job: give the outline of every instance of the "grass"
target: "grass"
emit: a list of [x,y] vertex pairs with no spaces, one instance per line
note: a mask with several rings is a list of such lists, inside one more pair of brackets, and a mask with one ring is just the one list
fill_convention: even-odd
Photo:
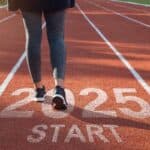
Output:
[[3,6],[7,4],[7,0],[0,0],[0,6]]
[[133,2],[141,4],[146,4],[150,5],[150,0],[121,0],[119,1],[124,1]]

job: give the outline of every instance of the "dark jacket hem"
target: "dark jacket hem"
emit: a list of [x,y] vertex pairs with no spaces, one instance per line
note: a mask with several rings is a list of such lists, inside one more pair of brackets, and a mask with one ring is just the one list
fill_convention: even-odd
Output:
[[15,11],[19,9],[27,11],[42,11],[40,10],[47,11],[57,11],[59,10],[71,8],[75,6],[75,0],[60,0],[62,1],[58,0],[8,0],[8,10],[11,11]]

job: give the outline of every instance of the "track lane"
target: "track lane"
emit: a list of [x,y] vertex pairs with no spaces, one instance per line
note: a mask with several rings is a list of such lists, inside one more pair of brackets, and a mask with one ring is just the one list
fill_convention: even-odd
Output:
[[0,9],[0,20],[13,14],[15,14],[13,12],[9,12],[7,9],[1,8]]
[[[132,94],[140,97],[142,95],[143,99],[147,100],[149,96],[145,92],[119,60],[110,50],[104,41],[98,36],[84,19],[78,10],[76,9],[69,12],[66,24],[66,38],[68,53],[68,55],[66,85],[67,88],[72,90],[75,96],[76,104],[73,112],[67,117],[63,119],[54,119],[44,116],[41,110],[41,104],[33,102],[18,109],[21,110],[33,110],[35,115],[30,119],[1,119],[1,130],[0,139],[3,143],[0,142],[0,147],[3,149],[21,150],[28,149],[46,149],[50,147],[54,149],[60,148],[67,150],[71,149],[75,150],[84,148],[89,150],[106,149],[112,149],[112,147],[116,150],[120,150],[121,148],[128,149],[132,149],[133,147],[140,150],[141,147],[146,149],[148,144],[148,140],[146,140],[144,147],[141,142],[136,145],[133,145],[132,141],[141,141],[149,138],[149,134],[147,133],[149,120],[147,119],[136,119],[122,114],[117,108],[125,106],[137,111],[139,110],[138,104],[134,103],[124,104],[126,105],[116,104],[113,92],[113,88],[117,87],[126,88],[136,88],[138,94]],[[88,102],[90,102],[96,98],[96,94],[92,93],[88,96],[79,96],[80,91],[88,87],[92,87],[105,90],[109,96],[108,101],[101,106],[97,106],[96,110],[106,110],[110,109],[116,111],[118,116],[116,119],[92,118],[86,119],[81,116],[83,109]],[[14,96],[9,95],[15,90],[26,87],[33,87],[27,69],[26,63],[24,62],[16,74],[1,98],[1,110],[5,107],[27,96],[27,93],[23,93],[22,95]],[[89,142],[85,125],[87,124],[108,125],[114,124],[120,127],[115,129],[123,141],[123,143],[118,143],[111,131],[105,126],[103,135],[110,141],[105,143],[104,141],[96,136],[94,139],[94,144]],[[44,31],[42,48],[43,70],[43,77],[45,85],[50,90],[53,86],[53,82],[50,76],[51,69],[49,69],[48,48],[46,34]],[[31,129],[38,124],[43,124],[48,126],[48,130],[46,130],[46,138],[42,141],[40,143],[34,144],[27,142],[27,136],[32,134]],[[68,143],[63,143],[66,135],[73,124],[77,124],[81,130],[86,139],[86,143],[82,142],[80,138],[74,138]],[[60,133],[56,143],[52,141],[54,130],[49,127],[55,124],[63,124],[66,126]],[[79,3],[84,5],[83,0]]]
[[[5,79],[0,86],[0,96],[3,94],[10,82],[13,78],[15,74],[18,70],[25,59],[26,57],[26,50],[24,50],[19,58],[16,63],[5,78]],[[45,21],[44,23],[43,21],[42,28],[43,29],[44,29],[46,25]]]
[[[147,55],[149,52],[149,41],[150,37],[149,30],[145,29],[144,29],[138,25],[134,25],[125,20],[124,20],[117,16],[112,14],[110,14],[110,12],[105,11],[102,9],[93,6],[93,5],[89,6],[91,7],[92,12],[98,12],[98,10],[104,14],[106,14],[102,16],[97,14],[98,15],[90,15],[91,18],[94,22],[98,28],[100,28],[105,34],[114,46],[118,48],[121,53],[126,57],[129,62],[140,74],[148,83],[149,85],[149,82],[148,73],[150,69],[148,63],[149,65],[149,55]],[[137,33],[138,32],[140,36],[135,36]],[[111,24],[107,22],[109,22],[110,20]],[[116,20],[118,21],[113,21]],[[130,32],[130,37],[129,35]],[[121,29],[120,27],[121,25]],[[113,27],[113,31],[112,29]],[[128,52],[127,50],[128,48]],[[141,62],[142,60],[142,64]]]
[[[1,124],[3,130],[2,135],[5,135],[9,132],[12,136],[10,140],[11,141],[11,139],[20,143],[23,143],[20,145],[24,145],[24,147],[21,147],[23,149],[25,149],[30,146],[30,147],[39,149],[39,146],[35,144],[33,145],[30,144],[26,142],[26,137],[29,133],[30,134],[32,133],[26,130],[29,128],[31,128],[36,124],[37,124],[41,123],[40,119],[38,118],[43,118],[43,116],[40,111],[41,107],[40,109],[41,104],[32,103],[31,105],[23,108],[23,109],[27,110],[34,109],[36,112],[36,114],[32,120],[27,120],[26,124],[21,118],[22,121],[15,119],[13,119],[13,124],[13,129],[12,130],[12,125],[9,121],[9,119],[4,121],[3,119],[3,124]],[[6,103],[8,104],[18,100],[19,99],[24,96],[17,97],[15,98],[8,95],[9,94],[13,92],[13,91],[22,87],[27,86],[31,87],[31,81],[28,75],[26,75],[26,72],[28,72],[26,67],[26,63],[24,61],[24,64],[16,75],[14,79],[10,84],[10,85],[7,90],[4,94],[1,101],[1,108],[2,106],[4,107]],[[50,82],[49,85],[47,81],[52,81],[51,80],[49,77],[48,69],[48,60],[46,59],[43,60],[45,60],[43,65],[45,72],[44,70],[45,78],[45,82],[47,86],[52,87],[52,83]],[[11,149],[20,149],[20,147],[16,146],[16,144],[12,142],[9,142],[9,146],[8,143],[6,146],[5,144],[1,145],[2,149],[11,147]],[[78,121],[78,119],[73,119],[70,115],[69,119],[68,119],[70,124],[74,122],[75,123],[77,123],[83,127],[82,122]],[[44,58],[48,55],[48,52],[44,49],[48,49],[47,45],[45,48],[46,43],[47,43],[45,38],[43,46],[44,51],[44,55],[43,53]],[[46,123],[50,125],[51,124],[53,124],[54,120],[46,118],[47,119],[44,118],[42,123]],[[51,141],[45,143],[40,147],[44,148],[42,147],[46,148],[48,146],[56,146],[55,144],[51,144]],[[64,144],[64,147],[68,149],[70,148],[72,144]],[[72,18],[74,19],[76,18],[76,22],[79,18],[82,19],[84,23],[84,21],[81,15],[81,17],[76,16],[78,17],[74,17]],[[63,140],[66,130],[65,130],[61,136],[61,140]],[[92,149],[93,147],[93,145],[87,144],[89,145],[84,146]],[[75,85],[73,84],[72,86],[72,80],[71,77],[69,81],[68,81],[71,85],[71,87]],[[81,145],[78,141],[73,144],[79,145],[76,147],[80,147]],[[5,138],[3,138],[3,140],[8,142],[8,138],[6,135]],[[59,121],[56,122],[60,123],[64,123],[65,121],[66,120],[63,120]],[[19,130],[18,130],[15,128],[14,127],[17,127],[18,125],[19,124]],[[7,132],[5,129],[6,124],[4,123],[7,123]],[[71,24],[73,25],[74,24],[73,20],[68,21],[73,23]],[[86,32],[85,30],[83,33],[83,37]],[[79,30],[77,26],[77,31]],[[78,115],[75,117],[79,117]],[[72,45],[70,48],[71,49]]]
[[7,22],[3,22],[5,23],[0,24],[0,40],[2,44],[0,44],[0,66],[1,70],[0,77],[1,75],[0,81],[0,85],[6,77],[7,75],[15,64],[16,62],[19,58],[23,52],[24,51],[25,39],[23,25],[22,21],[20,17],[21,16],[17,16],[13,19],[11,19]]
[[142,25],[142,23],[145,24],[150,27],[149,24],[150,26],[150,21],[149,17],[150,19],[150,15],[149,11],[148,13],[135,12],[134,10],[130,10],[126,8],[121,8],[112,4],[113,3],[107,3],[102,1],[96,0],[94,0],[93,3],[93,5],[96,1],[96,3],[100,3],[100,6],[98,7],[104,7],[104,9],[109,9],[110,11],[114,11],[114,13],[124,16],[128,19],[130,20],[128,21],[133,21],[133,23],[135,19],[135,22],[140,22],[138,23]]
[[8,21],[16,16],[16,14],[12,14],[8,16],[3,18],[0,20],[0,24],[4,23],[4,22]]

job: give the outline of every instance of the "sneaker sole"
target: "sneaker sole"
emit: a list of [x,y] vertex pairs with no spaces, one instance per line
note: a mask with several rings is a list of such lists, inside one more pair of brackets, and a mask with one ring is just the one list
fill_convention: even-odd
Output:
[[66,110],[67,108],[66,104],[64,104],[64,100],[65,102],[64,98],[58,95],[57,95],[53,97],[52,104],[55,109],[60,110]]
[[34,100],[36,102],[44,102],[45,100],[45,98],[44,97],[40,98],[36,98],[36,96]]

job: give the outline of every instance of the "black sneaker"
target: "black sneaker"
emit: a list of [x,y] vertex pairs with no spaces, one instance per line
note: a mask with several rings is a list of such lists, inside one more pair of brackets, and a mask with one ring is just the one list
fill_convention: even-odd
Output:
[[43,102],[44,101],[44,97],[46,93],[44,85],[42,88],[37,88],[36,91],[36,96],[35,94],[36,99],[34,99],[38,102]]
[[68,106],[66,99],[65,91],[64,88],[60,87],[61,86],[56,86],[54,91],[54,95],[52,99],[52,104],[55,109],[59,110],[63,110],[67,109],[67,104]]

